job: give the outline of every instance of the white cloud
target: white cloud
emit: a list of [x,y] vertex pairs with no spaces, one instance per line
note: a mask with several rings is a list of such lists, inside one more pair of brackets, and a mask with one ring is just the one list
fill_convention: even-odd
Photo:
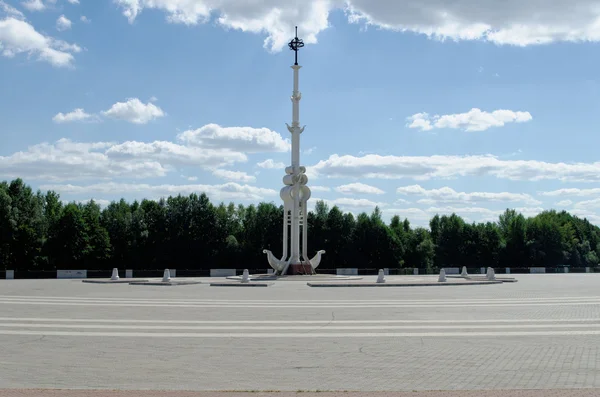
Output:
[[0,9],[6,16],[10,16],[15,17],[20,19],[24,19],[25,18],[23,13],[14,7],[8,4],[4,1],[0,0]]
[[567,207],[572,205],[574,203],[570,200],[562,200],[554,204],[560,207]]
[[249,175],[245,172],[241,171],[236,171],[220,169],[216,169],[211,173],[217,177],[228,180],[236,182],[244,182],[242,183],[255,182],[257,177]]
[[473,107],[469,112],[457,114],[441,115],[443,116],[436,115],[431,117],[426,113],[418,113],[408,118],[409,123],[406,125],[410,128],[417,128],[423,131],[428,131],[434,129],[450,128],[451,129],[463,129],[466,131],[483,131],[493,127],[499,127],[503,126],[507,123],[518,122],[516,123],[526,122],[532,120],[532,115],[528,112],[506,110],[496,110],[490,113]]
[[60,15],[56,22],[56,29],[59,31],[64,31],[70,29],[71,29],[72,23],[65,15]]
[[406,0],[402,1],[386,0],[309,0],[302,2],[261,1],[245,2],[226,0],[115,0],[131,24],[144,9],[155,9],[166,12],[168,22],[192,25],[212,22],[227,28],[266,35],[264,47],[272,51],[283,50],[292,33],[294,25],[299,25],[299,35],[308,43],[316,43],[318,34],[329,26],[329,14],[336,9],[344,9],[349,23],[362,23],[393,31],[418,33],[437,40],[480,40],[502,45],[524,46],[564,41],[571,42],[600,41],[600,9],[596,0],[579,0],[574,7],[572,1],[560,0],[550,4],[533,1],[509,0],[501,2],[494,0],[458,0],[450,2],[442,0]]
[[284,140],[279,133],[265,128],[239,127],[222,127],[216,124],[208,124],[198,129],[186,131],[178,135],[178,139],[192,146],[196,146],[220,148],[225,148],[247,152],[284,152],[289,150],[291,146],[289,140]]
[[593,198],[595,199],[586,200],[578,202],[574,204],[574,207],[581,209],[600,208],[600,198]]
[[244,153],[225,150],[206,149],[179,145],[168,141],[143,142],[129,141],[121,143],[99,142],[82,143],[63,138],[53,144],[43,143],[29,147],[27,150],[0,157],[0,177],[20,177],[31,180],[66,181],[73,180],[126,178],[153,178],[165,176],[179,167],[192,166],[210,170],[248,160]]
[[200,184],[178,185],[172,185],[166,184],[158,185],[123,183],[108,182],[89,185],[80,185],[64,184],[60,185],[48,184],[40,186],[40,190],[53,190],[62,195],[87,195],[91,194],[109,196],[116,200],[124,195],[133,195],[140,198],[157,198],[180,194],[184,195],[205,193],[213,200],[248,200],[257,201],[279,195],[275,190],[246,185],[242,185],[231,182],[219,185],[204,185]]
[[78,4],[80,3],[79,0],[66,0],[71,4]]
[[321,186],[315,185],[317,186],[309,186],[310,190],[313,192],[327,192],[331,191],[331,188],[325,186]]
[[577,208],[569,210],[569,213],[580,218],[585,218],[589,220],[591,222],[597,225],[600,225],[600,216],[596,213],[588,209]]
[[189,181],[195,181],[199,178],[195,176],[190,176],[192,177],[184,177]]
[[43,0],[27,0],[20,3],[28,10],[31,11],[40,11],[44,10],[47,6],[41,1]]
[[540,195],[553,197],[558,196],[578,196],[580,197],[596,195],[600,195],[600,188],[581,189],[579,188],[567,188],[551,191],[543,192],[539,193]]
[[429,156],[384,156],[372,154],[359,157],[348,155],[341,156],[333,153],[328,159],[319,161],[316,165],[310,167],[311,173],[326,177],[394,179],[411,178],[417,180],[425,180],[435,178],[455,178],[461,176],[494,176],[501,179],[534,181],[545,180],[558,180],[567,182],[600,182],[600,162],[590,163],[551,163],[533,160],[502,160],[495,156],[490,155],[458,156],[437,155]]
[[316,147],[311,147],[309,148],[304,150],[304,154],[307,155],[309,155],[313,154],[316,149]]
[[84,23],[90,23],[91,21],[90,19],[83,15],[80,17],[80,21]]
[[127,141],[120,144],[113,145],[106,151],[106,155],[111,159],[122,161],[134,161],[141,160],[156,161],[167,166],[171,165],[178,166],[199,166],[207,168],[211,168],[220,167],[233,164],[237,162],[244,162],[248,159],[243,153],[226,150],[205,149],[196,147],[183,146],[169,141],[157,141],[151,142]]
[[521,193],[497,192],[473,192],[469,193],[463,192],[458,192],[449,187],[443,187],[439,189],[434,189],[428,190],[418,185],[410,185],[412,186],[399,187],[396,193],[411,196],[421,196],[426,198],[418,201],[417,203],[431,205],[439,202],[446,203],[454,203],[469,202],[473,203],[490,202],[524,202],[531,205],[538,205],[542,203],[531,196],[532,195]]
[[335,188],[335,190],[341,193],[346,194],[373,194],[380,195],[386,193],[382,190],[373,186],[361,183],[349,183],[351,184],[342,185]]
[[261,168],[268,169],[279,169],[283,170],[285,168],[285,164],[282,162],[276,162],[272,159],[267,159],[263,161],[258,163],[257,162],[257,166]]
[[52,120],[57,123],[63,123],[77,121],[88,121],[96,119],[94,115],[87,113],[81,108],[77,108],[71,112],[64,114],[61,112],[55,115]]
[[70,44],[42,34],[36,31],[34,27],[25,21],[14,17],[8,17],[0,21],[0,47],[3,56],[11,58],[18,54],[23,53],[30,55],[36,55],[38,60],[47,62],[57,67],[71,67],[73,63],[74,59],[73,53],[81,52],[81,48],[75,44]]
[[104,116],[115,119],[122,120],[137,124],[145,124],[157,118],[165,116],[165,114],[162,109],[151,103],[144,104],[137,98],[130,98],[125,102],[116,102],[109,110],[101,112]]

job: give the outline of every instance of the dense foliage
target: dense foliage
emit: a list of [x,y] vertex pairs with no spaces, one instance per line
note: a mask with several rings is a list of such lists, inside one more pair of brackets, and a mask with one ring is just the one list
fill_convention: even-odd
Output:
[[[269,203],[246,206],[230,204],[213,205],[205,194],[171,197],[157,201],[145,200],[130,204],[123,200],[113,202],[102,210],[95,202],[63,204],[56,192],[34,193],[21,179],[0,183],[0,268],[17,270],[86,269],[106,269],[114,267],[137,269],[158,269],[168,267],[183,269],[204,269],[219,267],[265,268],[267,263],[261,249],[269,248],[277,255],[281,255],[282,207]],[[389,226],[382,221],[380,209],[376,208],[370,215],[363,213],[355,217],[350,213],[343,213],[336,207],[329,209],[325,203],[317,202],[314,212],[309,213],[309,246],[312,255],[319,248],[327,251],[321,266],[325,268],[346,267],[371,268],[417,268],[433,270],[443,266],[483,266],[516,267],[565,265],[574,267],[597,266],[600,247],[600,228],[565,212],[547,211],[528,219],[513,210],[507,209],[496,223],[467,223],[458,215],[436,216],[430,220],[430,229],[411,227],[409,222],[394,215]]]

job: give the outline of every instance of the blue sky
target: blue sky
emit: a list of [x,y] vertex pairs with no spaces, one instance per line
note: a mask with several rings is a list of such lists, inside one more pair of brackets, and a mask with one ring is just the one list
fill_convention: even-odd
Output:
[[434,213],[457,213],[470,221],[493,220],[508,206],[531,216],[547,208],[564,209],[600,224],[600,163],[597,158],[598,60],[600,1],[579,1],[577,9],[564,0],[540,10],[534,3],[482,1],[431,2],[386,0],[257,2],[188,0],[0,0],[0,180],[20,177],[36,188],[57,190],[65,201],[95,199],[103,204],[124,197],[129,200],[204,191],[215,201],[250,203],[269,200],[278,204],[284,166],[290,163],[289,137],[284,123],[291,122],[292,54],[286,47],[296,23],[307,45],[300,54],[301,123],[308,125],[302,136],[301,163],[307,166],[312,196],[356,214],[380,206],[387,220],[395,213],[423,226]]

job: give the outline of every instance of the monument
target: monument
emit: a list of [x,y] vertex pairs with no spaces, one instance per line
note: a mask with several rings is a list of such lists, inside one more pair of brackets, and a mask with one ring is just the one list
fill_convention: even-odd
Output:
[[[296,36],[288,44],[289,48],[295,52],[295,62],[293,66],[293,92],[291,97],[292,105],[292,126],[286,123],[288,131],[292,134],[291,159],[291,165],[285,168],[286,174],[283,178],[284,187],[280,190],[280,196],[284,203],[283,226],[283,253],[281,259],[277,259],[270,250],[264,249],[263,253],[267,254],[269,264],[275,271],[275,275],[286,275],[289,269],[292,274],[314,274],[321,260],[324,250],[317,251],[316,255],[311,259],[307,260],[307,235],[308,231],[307,218],[307,202],[311,196],[311,192],[307,185],[306,167],[300,165],[300,136],[306,126],[300,127],[299,116],[299,103],[301,99],[301,94],[299,90],[299,71],[301,67],[298,63],[298,50],[304,46],[303,40],[299,39],[296,26]],[[300,239],[302,239],[302,251],[300,251]]]

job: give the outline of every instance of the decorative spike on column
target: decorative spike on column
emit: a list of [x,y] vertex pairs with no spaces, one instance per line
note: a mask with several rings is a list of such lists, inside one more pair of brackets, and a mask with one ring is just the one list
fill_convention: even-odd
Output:
[[283,179],[284,186],[280,192],[280,196],[284,203],[283,228],[283,247],[281,259],[277,259],[270,250],[263,250],[267,257],[269,263],[278,275],[286,275],[291,265],[293,273],[313,274],[321,259],[321,255],[326,252],[322,250],[317,252],[317,255],[310,260],[308,258],[308,241],[307,202],[311,196],[311,192],[307,185],[306,167],[300,165],[300,137],[306,126],[300,127],[299,114],[299,105],[302,95],[299,89],[299,71],[301,67],[298,63],[298,52],[305,44],[298,37],[296,26],[296,37],[288,43],[289,48],[295,52],[295,63],[291,67],[293,71],[293,90],[291,98],[292,104],[292,125],[286,124],[288,130],[292,136],[291,166],[286,167]]

